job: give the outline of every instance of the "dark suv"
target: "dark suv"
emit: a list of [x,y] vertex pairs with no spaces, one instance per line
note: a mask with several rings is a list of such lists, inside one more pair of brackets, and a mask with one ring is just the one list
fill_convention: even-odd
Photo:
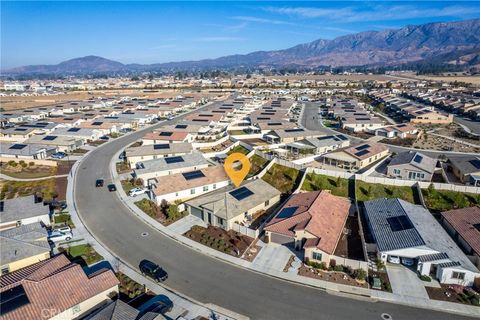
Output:
[[152,278],[157,282],[161,282],[165,281],[168,277],[168,274],[160,267],[156,264],[148,260],[142,260],[139,265],[139,268],[143,275],[146,275]]
[[98,187],[103,187],[104,183],[104,180],[102,179],[97,179],[95,184],[97,188]]

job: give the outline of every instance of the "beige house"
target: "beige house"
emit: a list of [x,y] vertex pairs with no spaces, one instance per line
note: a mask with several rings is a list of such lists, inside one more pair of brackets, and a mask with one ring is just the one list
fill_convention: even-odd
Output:
[[453,114],[446,114],[433,110],[423,109],[418,111],[412,112],[409,114],[413,117],[410,120],[411,123],[422,124],[449,124],[453,122]]
[[26,268],[1,276],[1,282],[0,293],[2,297],[13,294],[17,298],[10,301],[2,301],[2,320],[70,319],[76,319],[81,318],[95,309],[109,302],[113,294],[118,294],[118,286],[119,282],[112,271],[108,269],[101,269],[89,275],[85,273],[80,265],[69,261],[65,255],[61,254],[50,259],[39,262]]
[[302,193],[293,195],[278,211],[274,218],[270,221],[264,229],[265,231],[266,241],[269,241],[293,247],[297,250],[304,250],[304,254],[305,260],[312,260],[318,262],[323,262],[328,266],[333,256],[339,241],[343,233],[344,227],[349,214],[353,207],[349,199],[333,195],[327,190]]
[[23,225],[18,227],[0,231],[0,243],[1,247],[0,254],[1,260],[0,258],[1,267],[0,274],[3,275],[31,265],[40,261],[50,258],[51,249],[47,239],[47,230],[39,223],[33,223],[35,224]]
[[336,150],[326,154],[321,157],[321,160],[324,164],[334,166],[348,170],[358,170],[368,166],[388,156],[389,152],[388,148],[384,145],[370,142],[362,143],[345,148]]

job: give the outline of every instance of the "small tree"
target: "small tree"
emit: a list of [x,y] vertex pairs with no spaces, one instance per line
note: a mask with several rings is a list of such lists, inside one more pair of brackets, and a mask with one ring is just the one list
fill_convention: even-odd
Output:
[[366,271],[362,269],[356,269],[353,274],[356,280],[357,279],[359,281],[365,281],[366,277]]

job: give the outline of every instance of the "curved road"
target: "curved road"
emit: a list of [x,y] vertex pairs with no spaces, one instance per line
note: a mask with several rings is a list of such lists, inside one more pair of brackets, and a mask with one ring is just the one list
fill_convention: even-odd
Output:
[[[79,215],[91,233],[114,254],[132,266],[137,266],[139,261],[146,258],[158,263],[166,269],[169,275],[166,285],[204,303],[212,303],[255,319],[359,319],[370,320],[381,319],[381,313],[389,313],[394,320],[407,319],[441,320],[446,319],[468,319],[460,316],[381,302],[369,302],[329,294],[321,290],[288,282],[273,278],[234,266],[201,254],[173,240],[147,225],[126,208],[115,193],[108,192],[106,188],[95,188],[95,180],[99,177],[105,178],[107,183],[112,179],[109,167],[112,156],[118,151],[141,137],[149,128],[114,140],[94,150],[82,159],[76,174],[74,190],[74,197]],[[142,237],[142,232],[148,232],[148,236]],[[155,125],[160,126],[166,122]]]

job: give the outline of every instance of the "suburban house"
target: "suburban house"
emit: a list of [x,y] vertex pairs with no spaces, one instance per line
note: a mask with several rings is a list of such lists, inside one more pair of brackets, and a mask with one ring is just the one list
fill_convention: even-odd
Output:
[[78,127],[81,128],[93,129],[101,131],[103,135],[111,134],[114,133],[118,132],[118,128],[116,123],[112,122],[105,122],[100,120],[94,119],[92,120],[88,120],[81,123]]
[[7,142],[22,142],[31,137],[35,135],[37,131],[35,128],[34,128],[33,128],[11,127],[13,128],[8,128],[0,130],[0,141],[2,141],[2,143]]
[[189,143],[194,142],[195,136],[185,131],[161,131],[155,130],[157,131],[150,132],[146,134],[142,137],[143,145],[155,144],[160,143]]
[[324,135],[324,134],[318,131],[312,131],[301,128],[294,128],[292,129],[283,129],[273,130],[264,135],[264,139],[268,142],[273,144],[277,144],[281,143],[285,144],[309,138],[313,138]]
[[343,129],[354,132],[362,132],[374,130],[384,126],[384,121],[378,117],[372,116],[369,114],[365,114],[363,115],[359,115],[345,116],[341,118],[341,124]]
[[446,114],[435,110],[424,109],[413,111],[408,113],[411,117],[410,122],[418,124],[448,124],[453,122],[453,114]]
[[374,130],[375,135],[378,136],[389,138],[399,138],[403,139],[413,137],[411,138],[415,137],[418,133],[418,129],[413,125],[409,123],[404,123],[400,124],[387,126],[380,128]]
[[51,132],[51,136],[65,136],[67,137],[81,139],[85,145],[88,142],[97,140],[104,135],[102,131],[97,129],[85,128],[72,127],[70,128],[58,128]]
[[444,227],[471,260],[475,264],[477,268],[480,268],[480,206],[476,206],[472,207],[452,210],[441,213],[442,222]]
[[264,229],[267,241],[283,244],[299,250],[304,250],[304,254],[305,260],[311,260],[328,264],[333,256],[339,241],[343,233],[345,224],[348,217],[353,208],[352,203],[346,198],[335,196],[331,194],[328,190],[323,190],[296,194],[292,195],[288,201],[280,208],[274,217],[267,225]]
[[119,282],[112,271],[108,269],[101,269],[91,274],[87,275],[80,265],[69,261],[65,255],[62,254],[7,274],[0,277],[0,292],[2,299],[1,319],[7,320],[68,319],[77,319],[82,317],[111,300],[110,297],[114,294],[118,294],[118,286]]
[[241,224],[248,224],[255,219],[255,217],[268,209],[280,201],[281,192],[266,182],[261,179],[256,179],[245,183],[240,187],[233,189],[227,187],[198,197],[190,200],[184,203],[189,213],[201,219],[211,225],[220,227],[226,230],[231,230],[234,223]]
[[308,138],[294,142],[289,143],[284,146],[284,148],[294,153],[306,153],[317,154],[317,155],[332,151],[337,149],[342,148],[349,146],[350,142],[346,136],[338,134],[340,135],[330,135]]
[[12,143],[0,143],[0,157],[10,158],[15,159],[21,159],[25,160],[34,159],[44,159],[48,157],[57,151],[57,147],[43,144]]
[[473,285],[475,278],[480,277],[480,272],[461,250],[428,210],[419,205],[415,205],[400,199],[379,199],[364,202],[364,212],[368,226],[376,246],[378,258],[384,262],[389,262],[391,256],[414,259],[417,272],[421,275],[435,277],[440,283],[468,286]]
[[50,226],[50,212],[49,205],[44,205],[42,198],[32,195],[31,196],[17,197],[17,198],[1,200],[0,203],[0,230],[5,229],[12,228],[24,225],[40,222],[45,226]]
[[35,135],[25,141],[26,144],[35,144],[56,147],[57,150],[63,152],[69,152],[79,148],[83,146],[83,142],[82,139],[65,136],[47,135]]
[[285,120],[277,120],[259,121],[262,119],[258,117],[257,121],[252,120],[252,128],[257,128],[252,130],[255,132],[260,131],[260,133],[265,134],[273,130],[288,129],[294,129],[298,127],[296,123],[287,121]]
[[[161,314],[156,312],[150,311],[144,313],[140,311],[142,309],[143,305],[139,307],[139,309],[134,308],[128,304],[119,299],[109,302],[100,309],[95,311],[90,315],[89,315],[83,320],[166,320],[167,318]],[[146,302],[144,305],[148,304],[150,302]],[[150,299],[155,301],[155,298]]]
[[145,186],[149,185],[149,182],[152,178],[152,182],[158,184],[157,178],[163,176],[184,172],[197,170],[205,168],[209,166],[209,162],[205,158],[201,152],[194,152],[180,156],[166,157],[136,163],[136,167],[133,171],[134,176],[143,180]]
[[457,156],[449,158],[449,162],[454,175],[464,184],[469,184],[475,186],[480,186],[480,157],[472,155],[465,155],[463,156]]
[[3,230],[0,230],[0,243],[1,247],[0,254],[1,259],[0,260],[1,267],[0,272],[1,275],[26,267],[38,262],[50,258],[51,248],[47,238],[47,230],[39,222]]
[[197,170],[164,176],[158,184],[154,183],[151,184],[153,196],[157,204],[160,205],[163,200],[170,202],[177,200],[186,200],[226,186],[230,184],[230,180],[222,166],[213,166]]
[[430,182],[431,181],[436,168],[437,160],[427,156],[419,152],[409,151],[400,153],[393,158],[387,166],[387,176],[405,180],[410,180]]
[[164,157],[181,156],[192,152],[193,149],[191,143],[161,143],[159,144],[152,144],[144,145],[137,147],[130,147],[125,149],[125,153],[129,164],[131,169],[135,168],[137,163],[145,161],[150,160],[156,159]]
[[381,144],[370,142],[362,143],[352,146],[336,150],[323,155],[320,160],[325,164],[338,167],[349,170],[359,170],[389,155],[389,151],[387,147]]

